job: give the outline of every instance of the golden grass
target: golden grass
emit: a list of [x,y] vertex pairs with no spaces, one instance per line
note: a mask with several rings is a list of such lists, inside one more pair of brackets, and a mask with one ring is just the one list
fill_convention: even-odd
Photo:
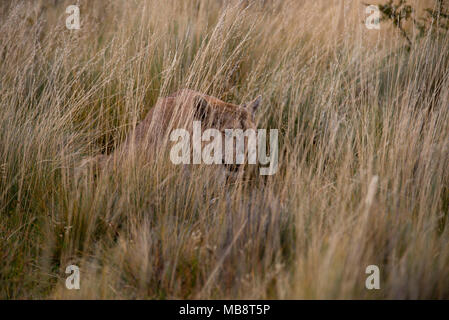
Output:
[[[248,9],[236,1],[214,0],[118,1],[80,1],[82,26],[78,32],[65,29],[65,8],[71,1],[10,2],[0,4],[0,298],[133,298],[142,299],[187,298],[273,298],[277,299],[352,298],[449,298],[449,232],[447,219],[449,202],[449,37],[418,39],[410,52],[401,47],[404,43],[396,31],[384,25],[380,32],[365,30],[363,6],[356,2],[322,1],[256,1]],[[258,116],[258,127],[280,129],[280,167],[277,175],[222,185],[215,182],[207,167],[194,168],[188,177],[165,159],[145,164],[137,156],[108,173],[74,178],[74,170],[83,158],[113,151],[153,105],[157,98],[186,87],[238,104],[262,93],[265,102]],[[71,263],[81,267],[81,290],[71,292],[65,288],[65,267]],[[365,267],[374,264],[381,268],[381,290],[365,290]]]

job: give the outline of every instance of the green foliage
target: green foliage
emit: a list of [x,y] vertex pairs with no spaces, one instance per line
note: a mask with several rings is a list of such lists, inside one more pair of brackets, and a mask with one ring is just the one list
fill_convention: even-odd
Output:
[[449,8],[448,10],[449,5],[447,0],[436,0],[436,6],[433,8],[426,8],[426,17],[420,19],[423,21],[419,24],[420,28],[424,31],[426,30],[426,24],[429,24],[431,22],[436,24],[434,29],[438,29],[448,31],[449,29]]
[[412,43],[409,36],[404,28],[404,23],[412,18],[412,14],[414,13],[414,9],[409,5],[407,4],[406,0],[399,0],[397,4],[393,0],[389,0],[387,4],[379,6],[382,16],[381,21],[391,21],[395,27],[399,29],[402,35],[407,41],[410,47]]
[[381,21],[390,21],[400,32],[403,37],[407,40],[409,47],[413,46],[410,34],[407,31],[404,26],[405,23],[411,21],[419,31],[418,37],[422,37],[427,34],[449,31],[449,21],[448,0],[435,0],[435,7],[425,9],[425,15],[421,17],[415,17],[416,9],[407,3],[407,0],[389,0],[388,3],[378,6],[382,14]]

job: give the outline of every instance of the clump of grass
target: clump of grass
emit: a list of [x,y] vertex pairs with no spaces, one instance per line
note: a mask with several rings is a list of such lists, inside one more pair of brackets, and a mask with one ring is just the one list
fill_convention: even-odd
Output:
[[[248,6],[239,1],[119,1],[106,4],[102,1],[80,1],[82,22],[81,31],[65,30],[65,1],[26,2],[1,6],[0,39],[0,229],[0,297],[5,298],[136,298],[140,299],[201,298],[447,298],[449,294],[448,166],[449,160],[449,44],[449,36],[423,38],[410,53],[396,43],[370,41],[355,10],[345,18],[345,33],[340,32],[339,9],[324,1],[265,1]],[[101,174],[76,177],[74,170],[84,157],[111,153],[152,107],[157,99],[186,86],[237,104],[262,93],[265,102],[258,116],[258,127],[280,129],[279,173],[271,177],[237,181],[223,185],[214,178],[214,168],[195,167],[189,176],[162,157],[148,164],[135,155],[113,170]],[[65,267],[71,263],[81,267],[81,289],[75,292],[65,289]],[[381,268],[381,291],[365,290],[365,267],[374,264]]]

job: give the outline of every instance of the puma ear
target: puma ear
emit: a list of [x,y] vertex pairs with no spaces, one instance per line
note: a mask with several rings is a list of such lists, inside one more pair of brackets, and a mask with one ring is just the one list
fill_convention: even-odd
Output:
[[248,109],[248,111],[252,114],[253,118],[257,110],[260,106],[262,100],[262,96],[260,94],[259,96],[250,102],[246,104],[245,104],[242,106]]
[[207,101],[201,96],[199,95],[194,98],[194,118],[199,120],[201,121],[205,121],[208,115],[209,111],[209,105]]

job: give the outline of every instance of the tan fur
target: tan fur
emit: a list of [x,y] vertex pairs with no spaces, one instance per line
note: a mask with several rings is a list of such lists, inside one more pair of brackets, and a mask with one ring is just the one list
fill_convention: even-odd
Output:
[[254,113],[259,105],[260,101],[260,96],[248,104],[241,106],[225,102],[213,97],[188,89],[183,89],[167,97],[159,98],[156,104],[149,112],[145,118],[135,129],[118,149],[111,156],[98,156],[90,160],[86,160],[86,163],[96,163],[100,167],[104,167],[112,158],[119,159],[128,155],[134,150],[136,155],[151,158],[151,155],[160,152],[160,147],[166,143],[172,130],[181,128],[191,132],[193,121],[198,120],[202,121],[202,129],[213,128],[220,130],[223,134],[225,129],[241,129],[256,128],[254,121]]

